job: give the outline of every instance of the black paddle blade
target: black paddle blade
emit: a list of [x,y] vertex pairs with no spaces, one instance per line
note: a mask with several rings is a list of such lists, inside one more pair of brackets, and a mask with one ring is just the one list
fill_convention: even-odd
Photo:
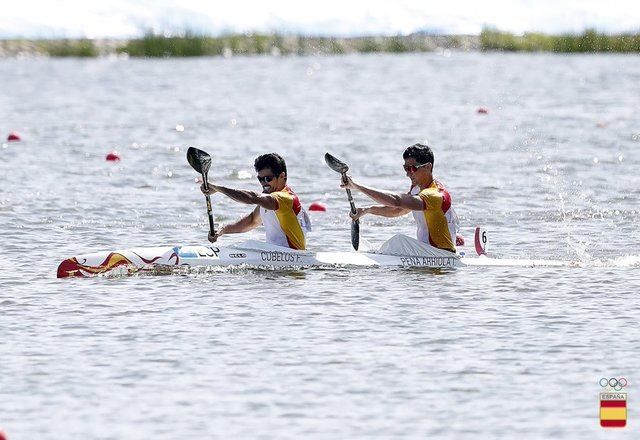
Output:
[[190,147],[187,152],[187,160],[194,170],[201,174],[207,174],[211,165],[211,156],[206,152],[193,147]]
[[351,240],[353,248],[357,251],[359,247],[359,220],[355,220],[357,221],[352,221],[351,226]]
[[349,169],[347,165],[338,159],[327,152],[324,157],[327,164],[330,168],[339,173],[346,173]]

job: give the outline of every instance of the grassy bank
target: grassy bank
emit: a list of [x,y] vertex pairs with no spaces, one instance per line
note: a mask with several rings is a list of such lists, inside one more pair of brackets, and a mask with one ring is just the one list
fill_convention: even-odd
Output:
[[[117,50],[135,57],[212,56],[239,54],[240,55],[261,55],[265,54],[278,55],[296,54],[300,55],[384,52],[394,53],[411,52],[423,52],[435,50],[438,46],[438,42],[434,41],[434,37],[423,35],[384,37],[340,38],[320,37],[286,36],[275,34],[260,34],[232,35],[217,37],[189,35],[178,37],[168,37],[150,34],[140,39],[131,40]],[[441,37],[440,44],[453,48],[462,48],[462,38],[453,37]]]
[[141,38],[128,40],[8,40],[0,41],[0,56],[35,55],[61,57],[67,56],[86,57],[114,54],[127,54],[133,57],[185,57],[208,56],[253,55],[286,55],[290,54],[305,55],[382,52],[393,53],[434,51],[440,48],[459,50],[478,50],[478,36],[436,36],[420,33],[404,36],[343,38],[299,36],[272,34],[237,34],[214,37],[187,33],[180,36],[167,36],[150,33]]
[[100,52],[95,41],[88,39],[64,39],[60,40],[6,40],[0,41],[0,55],[9,56],[26,55],[61,57],[95,57],[100,55]]
[[581,34],[550,35],[538,33],[526,33],[520,36],[492,29],[485,29],[481,32],[480,39],[481,49],[487,51],[495,50],[508,51],[523,51],[532,52],[536,51],[570,53],[603,52],[616,52],[621,53],[640,52],[640,34],[628,34],[610,35],[599,33],[594,30],[588,30]]
[[589,30],[581,34],[550,35],[538,33],[526,33],[522,36],[491,29],[484,29],[479,36],[440,36],[418,33],[405,36],[337,38],[268,34],[237,34],[214,37],[189,33],[179,36],[167,36],[150,33],[140,38],[128,40],[92,40],[88,39],[60,40],[0,40],[0,57],[27,55],[61,57],[92,57],[116,54],[127,54],[132,57],[178,57],[256,55],[308,55],[382,52],[386,53],[427,52],[440,49],[498,51],[535,51],[568,53],[605,52],[640,52],[640,34],[608,35]]

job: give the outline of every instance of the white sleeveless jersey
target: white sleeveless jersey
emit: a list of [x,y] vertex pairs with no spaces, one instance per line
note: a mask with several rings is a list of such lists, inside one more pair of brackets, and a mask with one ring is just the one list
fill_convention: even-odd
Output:
[[[423,243],[429,243],[429,229],[424,216],[423,211],[412,211],[412,214],[416,222],[417,230],[416,238]],[[459,230],[459,226],[460,224],[459,219],[452,205],[448,210],[444,213],[447,223],[452,242],[454,245],[456,242],[456,235]],[[418,185],[410,189],[410,194],[416,196],[420,193],[420,189]]]
[[306,233],[311,230],[309,217],[301,206],[298,197],[288,186],[281,191],[274,192],[269,195],[275,198],[278,205],[277,210],[268,210],[261,207],[260,212],[262,223],[265,229],[266,238],[266,242],[272,244],[289,248],[302,250],[306,249]]

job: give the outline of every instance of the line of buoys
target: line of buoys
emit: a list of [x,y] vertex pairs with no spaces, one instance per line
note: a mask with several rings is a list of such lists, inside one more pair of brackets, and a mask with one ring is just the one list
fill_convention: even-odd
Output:
[[489,113],[489,109],[486,107],[480,107],[477,109],[477,113],[480,114],[487,114]]
[[109,152],[106,156],[106,160],[109,161],[119,161],[121,160],[120,156],[118,152],[114,150],[114,151]]
[[309,211],[322,212],[326,212],[327,210],[326,206],[323,203],[319,202],[314,202],[309,205]]
[[14,132],[12,132],[8,135],[7,140],[9,142],[13,142],[20,141],[21,139],[18,133]]

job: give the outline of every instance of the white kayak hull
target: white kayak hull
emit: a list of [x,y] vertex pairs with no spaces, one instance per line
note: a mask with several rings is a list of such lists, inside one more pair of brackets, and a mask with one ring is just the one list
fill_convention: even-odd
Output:
[[77,256],[63,261],[59,266],[57,272],[58,278],[92,276],[113,273],[133,273],[145,269],[206,267],[213,266],[237,266],[298,267],[349,266],[372,267],[380,266],[399,267],[454,268],[462,265],[460,256],[448,251],[432,248],[428,254],[418,255],[394,255],[358,252],[325,252],[301,251],[254,241],[249,241],[240,244],[229,246],[187,246],[134,248],[109,252],[101,252]]
[[396,235],[381,247],[382,253],[365,252],[301,251],[255,241],[249,241],[229,246],[187,246],[135,248],[110,252],[101,252],[78,256],[64,260],[59,266],[57,272],[57,278],[129,274],[147,270],[168,270],[223,266],[227,267],[240,266],[278,268],[305,267],[338,267],[342,266],[369,267],[416,267],[450,269],[466,266],[483,266],[545,267],[567,266],[575,263],[559,260],[499,259],[483,256],[476,258],[462,257],[457,254],[444,250],[435,248],[402,235]]

